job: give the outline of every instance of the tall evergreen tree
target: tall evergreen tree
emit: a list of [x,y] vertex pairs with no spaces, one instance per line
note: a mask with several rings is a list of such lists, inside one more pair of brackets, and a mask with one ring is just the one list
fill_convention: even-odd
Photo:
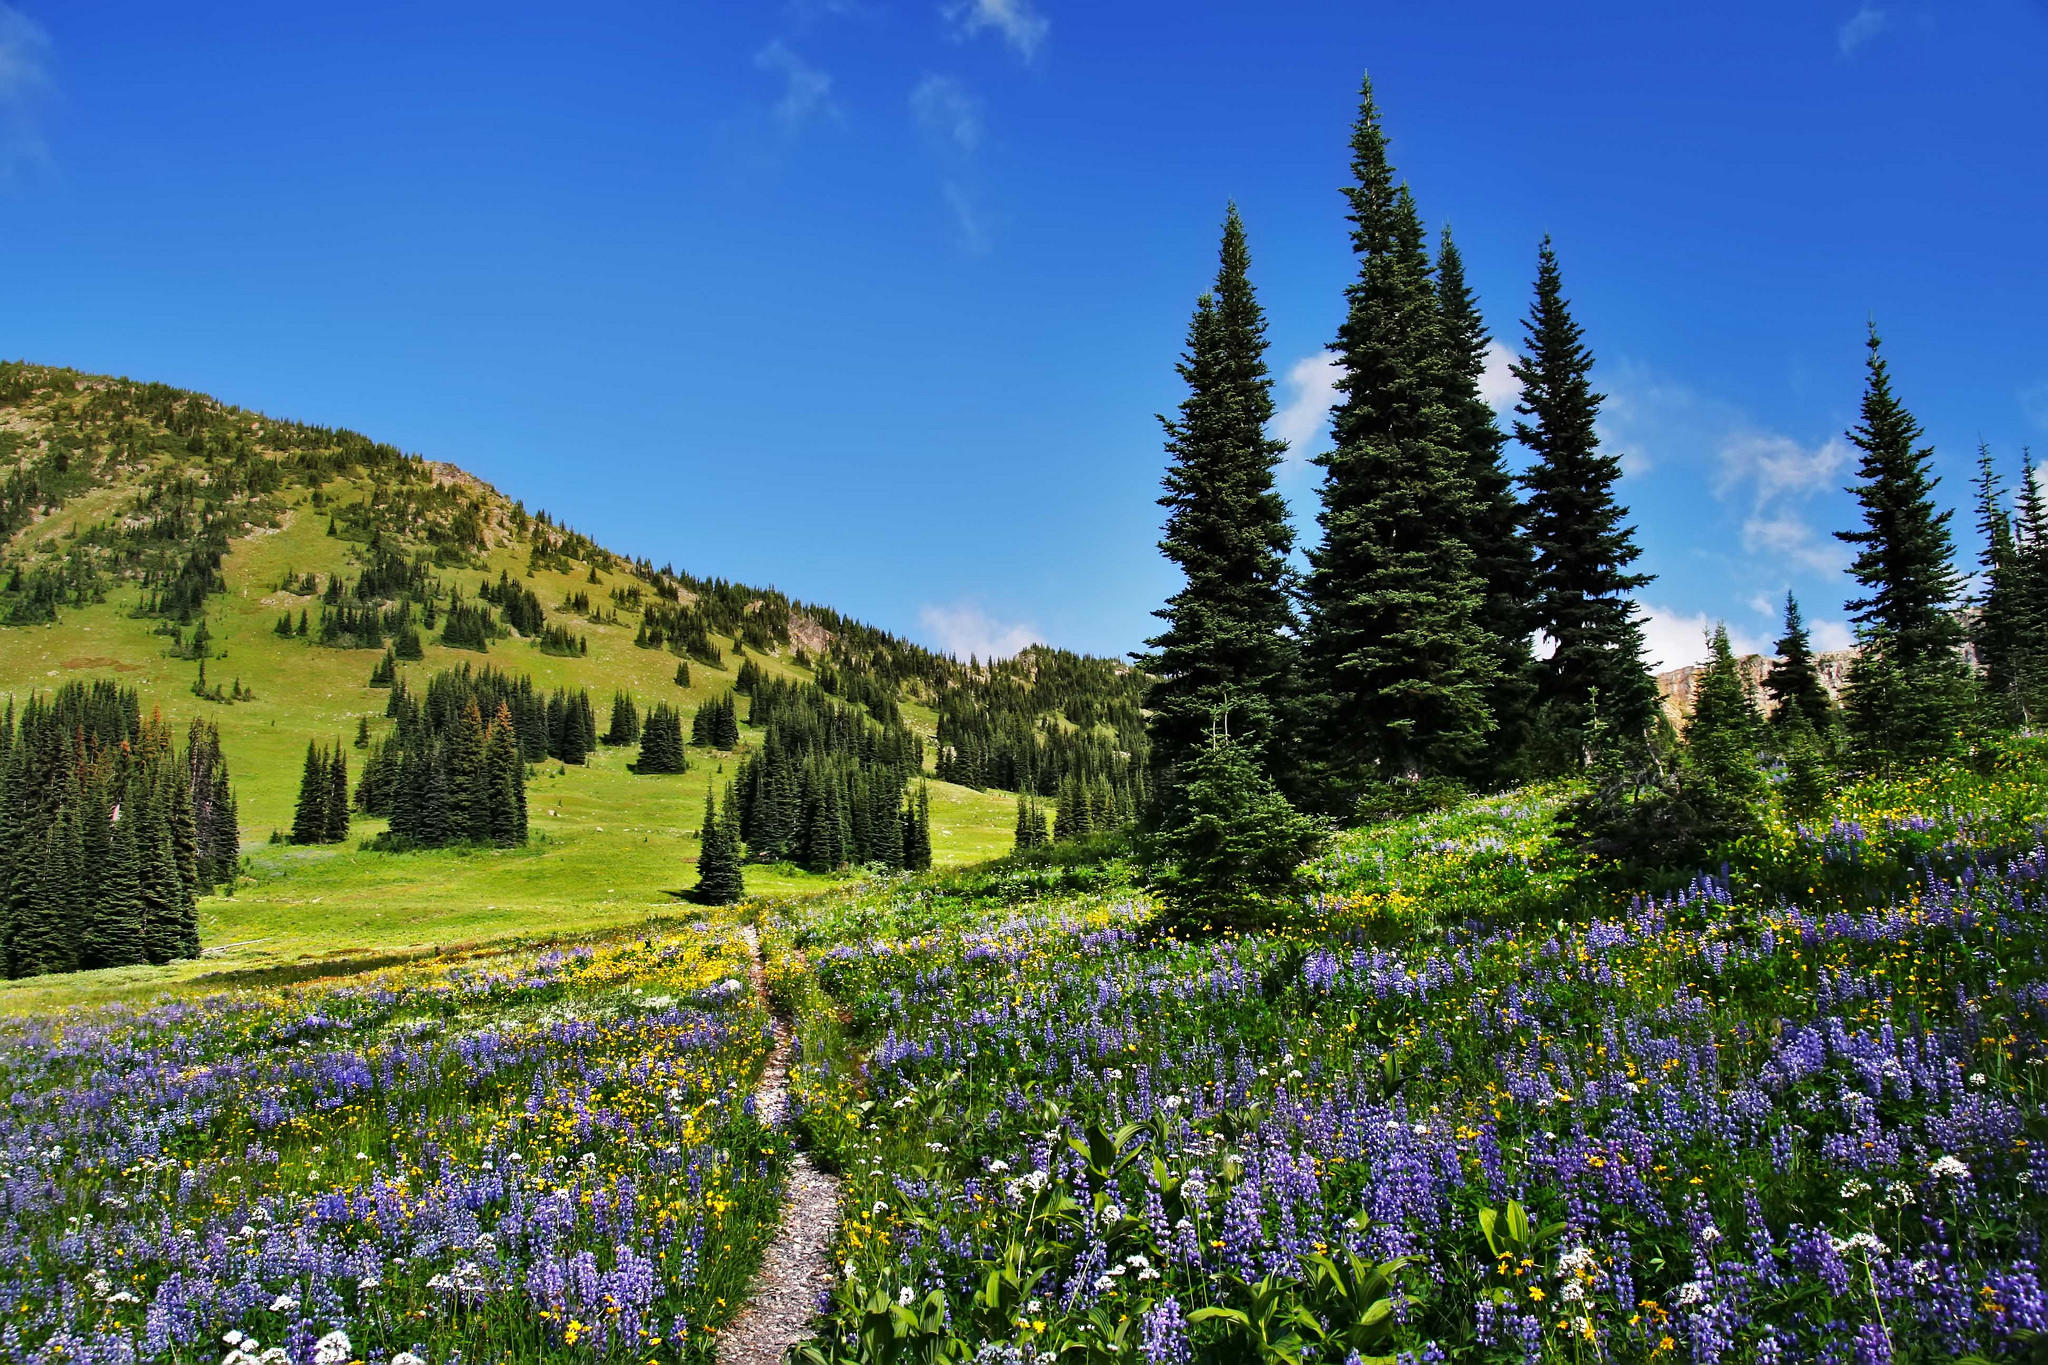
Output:
[[1149,670],[1157,679],[1147,699],[1156,791],[1170,788],[1177,766],[1199,751],[1213,710],[1229,708],[1245,741],[1259,749],[1267,770],[1285,772],[1276,712],[1288,695],[1296,662],[1289,557],[1294,536],[1273,476],[1286,445],[1265,435],[1275,410],[1266,358],[1266,322],[1249,277],[1250,256],[1236,206],[1227,209],[1214,290],[1198,299],[1178,373],[1189,389],[1175,419],[1162,418],[1170,460],[1160,504],[1168,510],[1161,550],[1184,574],[1185,584],[1156,614],[1167,626],[1150,641]]
[[696,898],[703,904],[720,905],[737,903],[744,895],[741,849],[736,845],[729,825],[720,818],[715,798],[707,792],[704,823],[700,834],[699,878],[695,891]]
[[1684,730],[1685,797],[1699,823],[1700,838],[1708,844],[1753,832],[1758,827],[1765,780],[1756,760],[1762,721],[1730,646],[1725,625],[1717,625],[1711,639],[1709,658],[1698,676],[1693,708]]
[[2005,508],[2002,484],[1987,444],[1980,442],[1976,485],[1977,527],[1982,543],[1974,616],[1968,633],[1994,711],[2024,723],[2031,717],[2023,657],[2031,645],[2023,567],[2011,517]]
[[1923,430],[1893,392],[1874,324],[1867,338],[1866,383],[1859,423],[1847,436],[1862,453],[1854,493],[1862,511],[1863,527],[1835,535],[1858,549],[1850,571],[1867,594],[1846,604],[1864,648],[1850,670],[1845,707],[1853,748],[1864,762],[1875,765],[1947,751],[1956,745],[1970,719],[1970,682],[1959,650],[1964,634],[1955,612],[1962,585],[1954,566],[1949,509],[1936,510],[1931,448],[1922,444]]
[[1436,264],[1436,287],[1446,361],[1446,396],[1456,427],[1471,497],[1464,535],[1484,590],[1479,615],[1494,657],[1495,675],[1487,701],[1495,722],[1485,765],[1486,775],[1497,779],[1517,772],[1529,737],[1535,686],[1535,662],[1532,649],[1534,554],[1523,526],[1524,509],[1516,495],[1514,478],[1502,458],[1506,442],[1481,386],[1492,341],[1466,279],[1462,257],[1447,226],[1441,232]]
[[1416,777],[1468,767],[1479,755],[1494,724],[1488,702],[1497,663],[1480,618],[1485,592],[1465,530],[1471,521],[1473,493],[1452,409],[1442,322],[1416,208],[1406,186],[1396,187],[1369,82],[1352,136],[1354,184],[1345,190],[1359,272],[1348,290],[1348,314],[1335,345],[1340,371],[1332,450],[1321,457],[1322,542],[1312,554],[1307,586],[1306,672],[1317,720],[1324,800],[1343,807],[1366,781]]
[[1640,557],[1626,509],[1613,499],[1621,460],[1601,449],[1595,426],[1603,396],[1591,387],[1592,356],[1565,300],[1557,257],[1547,237],[1540,247],[1534,304],[1525,324],[1527,355],[1512,367],[1521,395],[1515,435],[1537,458],[1525,474],[1528,536],[1535,553],[1534,624],[1555,646],[1538,672],[1538,703],[1552,763],[1568,768],[1582,764],[1595,691],[1605,724],[1618,736],[1640,735],[1654,720],[1659,704],[1655,684],[1644,663],[1642,629],[1630,593],[1653,579],[1627,570]]
[[1775,657],[1763,679],[1763,689],[1773,698],[1773,726],[1779,730],[1790,724],[1795,713],[1800,716],[1815,737],[1826,734],[1833,725],[1833,703],[1823,683],[1799,605],[1790,590],[1786,596],[1783,633],[1773,648]]
[[349,833],[351,809],[349,779],[345,751],[337,741],[330,755],[328,771],[328,786],[325,810],[323,842],[330,843],[346,842]]
[[106,864],[93,895],[89,898],[80,933],[80,965],[93,968],[135,965],[147,960],[143,942],[143,907],[141,875],[132,819],[115,822],[108,844]]
[[292,827],[292,841],[298,844],[317,844],[326,841],[329,768],[316,742],[309,741]]
[[610,724],[603,741],[606,746],[623,746],[636,743],[639,739],[641,726],[638,711],[630,694],[621,690],[615,693],[611,714]]

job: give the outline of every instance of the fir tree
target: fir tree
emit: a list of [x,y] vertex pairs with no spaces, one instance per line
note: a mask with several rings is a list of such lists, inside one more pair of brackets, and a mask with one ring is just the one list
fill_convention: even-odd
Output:
[[2001,482],[1987,446],[1980,442],[1977,482],[1977,529],[1984,545],[1980,555],[1979,589],[1969,635],[1994,710],[2024,724],[2030,719],[2031,707],[2023,656],[2031,647],[2024,572],[2011,518],[2005,509]]
[[707,792],[704,821],[700,835],[699,878],[694,894],[701,903],[712,905],[734,904],[743,898],[744,892],[741,855],[728,824],[720,819],[715,798]]
[[329,760],[327,797],[324,816],[323,843],[344,843],[349,835],[351,808],[348,770],[345,752],[337,741]]
[[1013,845],[1013,851],[1021,852],[1044,846],[1049,840],[1043,815],[1036,798],[1020,795],[1017,800]]
[[657,703],[649,712],[641,728],[639,739],[640,747],[635,772],[642,774],[680,773],[687,770],[687,759],[682,739],[679,713],[667,703]]
[[1340,365],[1332,451],[1320,457],[1323,541],[1310,556],[1305,651],[1326,801],[1342,808],[1367,780],[1408,780],[1469,765],[1479,756],[1494,722],[1487,702],[1496,678],[1496,660],[1480,617],[1485,592],[1465,532],[1472,519],[1473,492],[1451,407],[1442,319],[1415,205],[1405,186],[1396,189],[1369,83],[1352,137],[1354,184],[1346,190],[1359,273],[1347,291],[1350,308],[1334,348]]
[[1525,326],[1528,355],[1512,367],[1522,395],[1515,435],[1537,458],[1522,480],[1529,492],[1526,521],[1535,557],[1534,623],[1555,645],[1538,672],[1538,697],[1553,763],[1568,768],[1583,764],[1592,697],[1597,689],[1606,724],[1619,736],[1640,736],[1657,715],[1657,689],[1643,662],[1643,635],[1630,593],[1653,579],[1627,571],[1640,555],[1624,508],[1613,499],[1621,461],[1600,449],[1595,426],[1603,396],[1590,387],[1592,357],[1570,312],[1555,254],[1547,237],[1541,245],[1535,299]]
[[303,845],[318,844],[326,841],[328,798],[330,773],[328,765],[316,742],[309,742],[292,827],[292,842]]
[[22,977],[73,970],[77,965],[72,941],[83,891],[74,852],[78,842],[69,810],[60,806],[56,818],[45,831],[21,909],[8,929],[9,976]]
[[1156,615],[1168,624],[1150,643],[1149,670],[1157,679],[1148,696],[1148,726],[1159,791],[1171,786],[1176,767],[1200,749],[1209,713],[1219,705],[1236,706],[1247,741],[1259,747],[1268,770],[1285,771],[1276,712],[1293,684],[1295,620],[1290,599],[1292,530],[1273,477],[1286,443],[1267,438],[1265,428],[1275,412],[1266,357],[1266,321],[1249,278],[1249,252],[1235,205],[1227,211],[1214,292],[1199,298],[1178,372],[1189,389],[1176,419],[1163,419],[1170,459],[1160,504],[1169,510],[1160,550],[1183,571],[1185,584]]
[[1725,625],[1717,625],[1711,639],[1709,658],[1698,675],[1694,706],[1684,731],[1684,789],[1702,843],[1712,844],[1760,830],[1760,809],[1765,780],[1756,760],[1762,722],[1731,649]]
[[1775,657],[1763,679],[1763,689],[1773,698],[1773,728],[1784,729],[1797,714],[1816,738],[1832,729],[1834,705],[1823,683],[1811,646],[1810,637],[1795,597],[1788,590],[1785,605],[1783,634],[1773,647]]
[[84,912],[79,943],[80,966],[94,968],[134,965],[147,960],[143,944],[143,911],[141,876],[132,820],[116,821],[108,841],[105,867]]
[[1854,493],[1862,510],[1863,528],[1835,534],[1858,550],[1850,571],[1867,595],[1847,603],[1864,649],[1850,669],[1845,708],[1853,748],[1863,762],[1881,767],[1893,760],[1946,752],[1957,744],[1970,718],[1969,682],[1959,650],[1963,632],[1954,612],[1962,585],[1954,568],[1948,511],[1935,508],[1931,448],[1921,445],[1923,430],[1894,394],[1874,325],[1867,340],[1866,383],[1859,424],[1847,436],[1862,453]]
[[1480,387],[1492,341],[1466,279],[1463,262],[1448,226],[1441,233],[1436,264],[1436,289],[1441,311],[1441,333],[1446,355],[1446,395],[1456,426],[1471,498],[1464,534],[1484,593],[1479,613],[1496,665],[1488,703],[1496,726],[1489,740],[1483,774],[1499,779],[1518,771],[1533,719],[1535,663],[1531,646],[1534,555],[1522,524],[1524,513],[1503,456],[1506,440]]
[[932,867],[933,857],[930,828],[930,806],[928,785],[920,782],[914,800],[906,807],[904,827],[904,866],[911,871],[926,871]]
[[610,724],[603,741],[606,746],[618,747],[638,743],[641,728],[639,713],[629,692],[615,692],[611,715]]
[[1153,878],[1162,898],[1161,925],[1179,934],[1197,934],[1230,927],[1254,927],[1279,921],[1286,913],[1280,897],[1293,885],[1299,866],[1322,844],[1323,832],[1315,822],[1295,811],[1241,747],[1222,733],[1219,726],[1210,743],[1189,765],[1152,843]]

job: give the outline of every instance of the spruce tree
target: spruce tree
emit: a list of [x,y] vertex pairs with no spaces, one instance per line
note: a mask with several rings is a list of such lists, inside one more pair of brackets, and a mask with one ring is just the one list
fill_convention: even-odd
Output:
[[[925,871],[931,868],[933,860],[930,826],[930,803],[928,786],[920,781],[914,801],[905,811],[904,859],[906,868],[913,871]],[[1041,815],[1039,828],[1042,837],[1043,827]]]
[[1756,758],[1762,722],[1731,648],[1725,626],[1716,624],[1706,664],[1698,674],[1693,709],[1684,729],[1684,796],[1693,813],[1699,839],[1708,845],[1757,831],[1765,780]]
[[2012,519],[2004,505],[2002,485],[1987,445],[1980,442],[1976,486],[1978,532],[1982,540],[1978,591],[1969,636],[1994,713],[2025,724],[2031,716],[2022,657],[2032,643],[2026,638],[2029,626],[2023,569]]
[[1151,846],[1154,882],[1162,899],[1161,926],[1185,936],[1234,927],[1256,928],[1280,921],[1286,914],[1284,895],[1293,885],[1299,866],[1323,843],[1323,831],[1314,821],[1298,813],[1249,758],[1247,752],[1219,730],[1188,766]]
[[1266,359],[1266,321],[1249,278],[1249,251],[1235,205],[1226,214],[1214,291],[1199,298],[1178,372],[1189,389],[1175,419],[1162,418],[1170,460],[1160,504],[1169,510],[1160,549],[1182,571],[1186,584],[1155,614],[1168,624],[1150,643],[1149,671],[1158,679],[1148,694],[1148,731],[1159,790],[1170,788],[1177,766],[1200,749],[1211,712],[1218,706],[1234,706],[1241,735],[1258,749],[1269,772],[1287,770],[1278,735],[1278,709],[1287,697],[1296,667],[1290,567],[1293,532],[1273,475],[1286,447],[1264,433],[1275,411]]
[[316,742],[309,742],[292,827],[292,839],[295,844],[309,845],[324,842],[326,837],[329,768]]
[[72,943],[79,896],[78,870],[70,855],[76,841],[69,810],[60,807],[55,820],[46,828],[32,865],[32,876],[21,912],[8,927],[8,974],[16,978],[68,971],[77,966]]
[[715,798],[707,792],[704,820],[700,836],[699,877],[694,893],[699,902],[710,905],[736,904],[744,895],[743,872],[739,849],[734,845],[729,827],[720,819]]
[[1368,82],[1352,137],[1354,184],[1346,189],[1358,275],[1348,289],[1348,314],[1335,345],[1341,373],[1333,426],[1334,449],[1316,460],[1326,473],[1320,492],[1322,541],[1309,558],[1305,655],[1324,803],[1344,809],[1369,781],[1408,780],[1469,766],[1480,754],[1494,723],[1488,703],[1497,665],[1480,618],[1485,592],[1465,532],[1474,496],[1451,407],[1442,320],[1415,205],[1405,186],[1396,187]]
[[1763,679],[1763,689],[1773,698],[1772,727],[1781,730],[1798,715],[1817,739],[1833,728],[1833,703],[1823,683],[1811,646],[1810,636],[1795,596],[1789,591],[1786,596],[1783,633],[1773,647],[1775,657]]
[[1441,231],[1436,264],[1436,286],[1446,364],[1446,390],[1471,495],[1464,535],[1484,590],[1479,614],[1496,667],[1487,703],[1495,721],[1482,774],[1495,780],[1518,773],[1533,721],[1535,662],[1532,650],[1534,555],[1523,526],[1524,510],[1515,492],[1515,480],[1504,461],[1505,438],[1481,389],[1491,342],[1449,227]]
[[2042,496],[2041,473],[2023,452],[2014,534],[2013,596],[2015,601],[2014,645],[2011,669],[2022,723],[2032,728],[2048,706],[2048,509]]
[[351,808],[347,760],[342,746],[337,742],[330,757],[323,841],[329,843],[344,843],[349,835]]
[[621,691],[615,693],[611,714],[610,724],[603,741],[605,745],[615,747],[633,744],[638,741],[641,729],[639,714],[630,694]]
[[1535,557],[1534,624],[1555,645],[1551,656],[1537,667],[1541,738],[1551,765],[1568,769],[1582,765],[1596,690],[1604,722],[1615,735],[1631,740],[1652,724],[1659,704],[1655,684],[1643,661],[1643,633],[1630,593],[1653,579],[1627,570],[1640,557],[1626,511],[1613,497],[1621,460],[1600,448],[1596,427],[1602,396],[1591,388],[1592,355],[1570,313],[1553,247],[1547,237],[1540,247],[1535,299],[1525,324],[1527,355],[1512,367],[1521,395],[1515,435],[1537,458],[1522,478],[1529,495],[1525,519]]
[[115,822],[110,837],[105,868],[84,909],[79,946],[80,965],[95,968],[135,965],[147,960],[143,944],[143,909],[141,875],[132,819]]
[[1921,444],[1923,431],[1894,393],[1874,325],[1867,338],[1866,381],[1859,423],[1847,436],[1862,453],[1854,493],[1862,512],[1863,527],[1835,535],[1858,549],[1850,572],[1867,594],[1847,604],[1863,649],[1850,670],[1845,708],[1853,750],[1867,766],[1947,752],[1960,742],[1970,718],[1969,681],[1960,651],[1963,633],[1955,613],[1962,582],[1954,569],[1948,510],[1936,510],[1931,448]]

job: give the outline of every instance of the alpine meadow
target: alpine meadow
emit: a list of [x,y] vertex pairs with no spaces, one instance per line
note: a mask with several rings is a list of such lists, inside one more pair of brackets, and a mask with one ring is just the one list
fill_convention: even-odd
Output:
[[[1973,331],[1974,264],[1921,296],[1887,213],[1935,233],[1889,190],[1844,205],[1869,226],[1807,251],[1846,176],[1909,178],[1906,149],[1807,150],[1824,96],[1781,81],[1751,114],[1683,105],[1689,80],[1728,81],[1731,16],[1496,17],[1513,39],[1423,15],[1292,18],[1289,36],[1206,11],[1149,16],[1144,42],[1033,0],[799,5],[572,32],[538,14],[193,17],[217,57],[138,10],[105,33],[0,0],[0,199],[86,205],[127,164],[148,224],[24,208],[1,349],[79,347],[0,363],[0,966],[0,1365],[1516,1365],[2048,1361],[2048,480],[2013,424],[2048,426],[2048,356],[2028,333]],[[1992,138],[2011,158],[1930,169],[1994,258],[2038,211],[2040,94],[1977,37],[1973,114],[1926,113],[1960,149]],[[1818,34],[1839,82],[1882,62],[1944,61],[1963,19],[1866,6]],[[936,177],[948,238],[909,241],[903,167]],[[1770,355],[1795,378],[1747,407],[1706,387]],[[1734,222],[1707,184],[1746,203],[1733,282],[1692,217]],[[241,407],[236,395],[361,409],[368,432]],[[1555,36],[1602,47],[1574,79],[1529,73]],[[2004,49],[2048,59],[2048,16],[2001,17]],[[2039,244],[1984,287],[2025,313]],[[70,369],[221,370],[213,391]],[[1821,434],[1782,436],[1759,415],[1799,402]],[[1896,128],[1909,77],[1856,118]],[[432,384],[497,394],[437,417]],[[1657,155],[1624,157],[1635,118],[1660,127]],[[1698,320],[1635,305],[1685,289]]]

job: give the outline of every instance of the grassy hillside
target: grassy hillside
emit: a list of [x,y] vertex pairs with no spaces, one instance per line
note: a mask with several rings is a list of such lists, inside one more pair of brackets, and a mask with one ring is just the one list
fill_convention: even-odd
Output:
[[[690,686],[676,685],[677,654],[635,645],[637,615],[611,611],[611,589],[692,583],[608,553],[456,470],[377,449],[364,457],[362,438],[280,423],[174,390],[11,365],[0,373],[0,589],[0,653],[0,694],[20,698],[76,678],[115,677],[182,728],[194,716],[216,722],[236,781],[249,871],[234,895],[202,904],[203,962],[0,989],[0,1005],[151,988],[163,979],[335,952],[378,951],[617,925],[673,905],[691,883],[706,790],[730,776],[735,757],[692,749],[690,773],[639,778],[627,771],[633,749],[601,749],[587,766],[541,765],[529,779],[532,843],[525,850],[384,854],[359,849],[383,824],[359,816],[351,844],[327,849],[268,844],[271,830],[288,827],[307,741],[352,743],[361,718],[381,737],[387,692],[366,685],[379,650],[328,647],[274,633],[281,613],[320,615],[321,601],[284,585],[359,573],[372,539],[430,563],[436,578],[468,599],[507,572],[588,645],[585,657],[556,656],[513,634],[483,652],[445,647],[429,631],[424,659],[402,665],[412,683],[465,662],[530,675],[538,688],[588,688],[602,720],[615,689],[689,710],[731,688],[739,663],[732,633],[710,636],[723,664],[690,661]],[[809,678],[822,656],[883,659],[899,676],[907,725],[932,737],[935,692],[913,674],[945,662],[820,609],[760,592],[748,608],[771,617],[748,652],[768,674]],[[1014,805],[1005,793],[932,784],[934,856],[942,866],[978,860],[1008,848]],[[182,559],[212,535],[221,548],[218,587],[192,609],[151,611],[175,585]],[[200,663],[183,656],[201,619],[211,643],[207,682],[247,689],[254,699],[227,704],[194,695]],[[749,889],[787,893],[833,880],[784,867],[749,867]],[[604,621],[560,609],[581,592]],[[172,535],[155,536],[153,518],[184,517]],[[353,774],[365,753],[350,747]]]

